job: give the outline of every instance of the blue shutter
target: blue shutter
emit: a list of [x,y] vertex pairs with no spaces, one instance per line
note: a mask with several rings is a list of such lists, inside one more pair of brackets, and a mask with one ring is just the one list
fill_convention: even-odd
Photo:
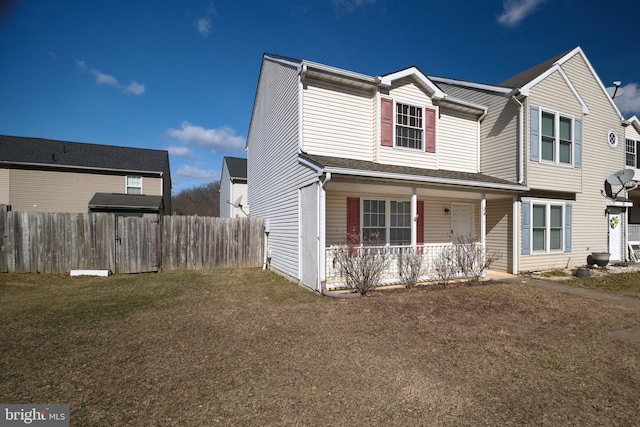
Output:
[[565,232],[564,230],[565,236],[565,252],[571,252],[572,250],[571,238],[572,238],[572,204],[565,204]]
[[540,160],[540,155],[539,150],[540,146],[539,137],[539,108],[536,106],[531,106],[530,109],[530,157],[531,161],[536,161],[536,162]]
[[582,168],[582,119],[575,119],[574,124],[574,133],[575,131],[574,140],[574,168]]
[[527,255],[531,253],[530,234],[531,221],[530,220],[530,202],[526,201],[521,201],[521,209],[522,225],[521,229],[522,237],[522,254]]

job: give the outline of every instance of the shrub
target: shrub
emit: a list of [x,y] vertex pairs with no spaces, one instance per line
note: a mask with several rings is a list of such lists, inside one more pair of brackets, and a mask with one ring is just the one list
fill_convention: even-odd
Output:
[[421,248],[407,248],[398,254],[398,258],[399,268],[401,277],[400,278],[401,282],[405,287],[410,288],[415,287],[419,279],[422,275],[424,255],[423,254]]
[[362,246],[359,242],[359,234],[349,234],[344,244],[334,247],[332,255],[334,259],[334,263],[338,266],[346,280],[347,287],[355,290],[362,295],[366,295],[373,291],[379,284],[382,272],[386,269],[389,263],[389,249],[383,245],[379,247],[375,244],[380,242],[375,237],[369,241],[365,241]]

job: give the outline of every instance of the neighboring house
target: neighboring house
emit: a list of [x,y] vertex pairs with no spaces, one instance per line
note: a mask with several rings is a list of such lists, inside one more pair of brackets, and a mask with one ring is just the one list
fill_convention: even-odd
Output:
[[[365,243],[376,240],[398,252],[407,247],[421,246],[426,258],[428,274],[433,274],[433,261],[455,236],[472,236],[484,245],[490,237],[502,241],[508,238],[510,223],[502,218],[504,211],[527,187],[512,178],[492,176],[480,171],[481,150],[480,137],[482,119],[488,114],[488,106],[447,95],[417,68],[413,67],[379,77],[367,76],[319,64],[271,55],[264,55],[247,143],[249,196],[252,214],[268,220],[268,251],[271,267],[298,280],[315,290],[337,286],[341,276],[333,261],[331,246],[344,243],[348,233],[354,233]],[[388,278],[394,280],[394,271],[388,271]],[[495,218],[496,224],[488,223],[488,218]]]
[[14,211],[37,212],[70,212],[75,213],[98,212],[113,212],[122,215],[141,215],[147,213],[159,214],[171,212],[171,181],[168,152],[164,150],[158,150],[102,145],[13,136],[0,136],[0,204],[10,205]]
[[[636,180],[640,180],[640,156],[640,120],[635,116],[626,120],[630,125],[625,128],[625,167],[634,171],[635,175],[634,183],[638,184]],[[628,193],[628,197],[635,206],[628,209],[628,243],[634,246],[633,250],[631,254],[634,261],[640,261],[640,189],[634,186]]]
[[220,217],[224,217],[228,218],[249,216],[249,207],[247,201],[247,159],[232,157],[224,157],[220,183]]

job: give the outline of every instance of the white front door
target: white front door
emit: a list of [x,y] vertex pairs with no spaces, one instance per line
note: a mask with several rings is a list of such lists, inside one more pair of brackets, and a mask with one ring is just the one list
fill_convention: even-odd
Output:
[[465,203],[452,203],[451,208],[451,225],[452,239],[459,237],[475,237],[473,231],[473,224],[472,220],[473,214],[473,205]]
[[608,218],[609,218],[608,224],[609,230],[609,243],[610,261],[622,261],[622,221],[621,214],[616,214],[610,213]]

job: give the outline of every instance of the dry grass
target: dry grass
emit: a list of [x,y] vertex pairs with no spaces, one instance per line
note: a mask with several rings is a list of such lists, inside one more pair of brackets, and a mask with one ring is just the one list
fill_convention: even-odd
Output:
[[626,272],[613,274],[597,274],[598,270],[596,269],[592,271],[592,277],[585,279],[578,279],[574,278],[564,283],[575,286],[618,293],[629,296],[640,298],[640,271],[635,270],[630,272]]
[[248,425],[343,425],[347,426],[396,425],[565,425],[636,425],[640,395],[640,348],[610,337],[609,331],[640,325],[640,310],[611,305],[515,284],[497,284],[440,290],[380,291],[367,298],[341,299],[322,298],[275,275],[257,270],[220,270],[209,272],[182,272],[98,278],[69,278],[53,276],[0,275],[0,322],[4,331],[0,343],[0,401],[4,403],[71,403],[71,425]]

